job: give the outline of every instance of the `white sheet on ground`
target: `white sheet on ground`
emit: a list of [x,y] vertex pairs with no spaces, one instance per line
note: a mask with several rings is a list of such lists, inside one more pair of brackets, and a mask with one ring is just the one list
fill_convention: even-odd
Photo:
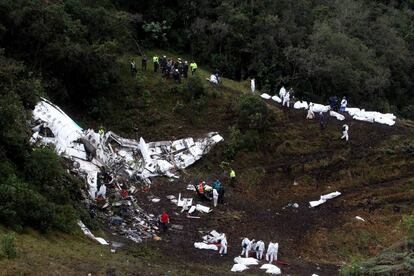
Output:
[[328,200],[332,199],[340,195],[341,195],[341,193],[337,191],[335,192],[324,195],[322,195],[318,201],[310,201],[310,207],[312,208],[320,205],[324,203]]
[[280,99],[281,98],[276,95],[271,98],[271,99],[276,102],[278,103],[282,103],[282,100]]
[[245,270],[249,269],[246,265],[240,264],[234,264],[231,270],[233,272],[243,272]]
[[201,242],[195,242],[194,245],[195,248],[201,249],[214,250],[218,250],[218,247],[216,245],[212,244],[208,244]]
[[254,258],[250,257],[248,258],[244,258],[239,256],[234,258],[234,262],[238,264],[242,264],[247,266],[252,265],[258,265],[258,260]]
[[341,121],[345,120],[345,116],[344,116],[341,114],[337,112],[331,110],[330,113],[329,111],[330,116],[334,117],[339,120]]
[[323,105],[315,103],[313,103],[313,111],[316,115],[316,113],[324,112],[328,112],[330,110],[330,106],[328,105]]
[[263,93],[263,95],[262,93],[260,97],[267,100],[271,98],[271,96],[269,94],[265,93]]
[[308,109],[309,107],[308,103],[305,101],[298,101],[294,103],[294,108],[297,109]]
[[266,273],[278,275],[279,274],[281,274],[281,272],[280,268],[275,265],[271,264],[265,264],[261,266],[260,269],[262,269],[266,270]]

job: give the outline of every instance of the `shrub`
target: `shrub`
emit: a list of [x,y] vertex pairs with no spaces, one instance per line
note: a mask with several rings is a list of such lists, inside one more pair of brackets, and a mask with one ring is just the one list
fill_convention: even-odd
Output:
[[252,129],[256,130],[260,132],[264,132],[268,128],[269,124],[269,111],[266,105],[262,100],[257,97],[250,95],[245,95],[241,97],[239,106],[238,107],[238,123],[239,127],[242,131]]
[[15,245],[15,235],[11,233],[3,235],[3,236],[1,240],[1,248],[3,255],[10,259],[13,258],[15,258],[17,255],[17,251]]
[[197,76],[188,79],[188,81],[183,84],[180,89],[183,96],[186,101],[189,102],[205,97],[207,95],[206,90],[203,84],[201,79]]
[[414,216],[412,215],[404,215],[400,223],[400,227],[407,237],[411,239],[414,239]]

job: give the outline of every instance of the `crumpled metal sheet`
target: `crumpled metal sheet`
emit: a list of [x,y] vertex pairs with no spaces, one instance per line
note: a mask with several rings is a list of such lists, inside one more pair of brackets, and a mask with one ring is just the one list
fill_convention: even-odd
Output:
[[[33,112],[34,127],[31,142],[36,143],[54,145],[58,154],[77,162],[79,171],[87,174],[87,180],[92,199],[97,191],[96,175],[103,168],[125,177],[145,179],[156,176],[177,177],[176,172],[193,164],[209,151],[216,144],[223,140],[222,136],[215,132],[208,133],[202,138],[197,139],[187,138],[174,141],[166,141],[146,143],[142,137],[138,140],[124,138],[111,131],[106,132],[103,136],[90,129],[84,130],[58,107],[46,99],[42,99],[36,106]],[[53,135],[46,134],[51,132]]]

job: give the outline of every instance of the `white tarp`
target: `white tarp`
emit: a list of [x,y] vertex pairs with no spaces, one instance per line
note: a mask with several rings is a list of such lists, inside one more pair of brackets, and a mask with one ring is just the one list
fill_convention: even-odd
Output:
[[278,103],[282,103],[282,99],[280,98],[276,95],[271,98],[271,99],[276,102]]
[[324,195],[322,195],[318,201],[309,201],[311,209],[312,208],[318,206],[324,203],[328,200],[332,199],[341,195],[341,193],[337,191]]
[[194,245],[195,248],[199,249],[216,250],[217,252],[218,248],[216,245],[212,244],[208,244],[201,242],[195,242]]
[[243,272],[245,270],[249,269],[246,265],[240,264],[234,264],[232,268],[231,267],[231,272]]
[[328,105],[323,105],[315,103],[313,103],[313,105],[312,109],[314,113],[327,112],[330,110],[330,106]]
[[266,270],[266,273],[277,275],[281,274],[281,272],[280,268],[275,265],[271,264],[265,264],[261,266],[260,269]]
[[345,120],[345,116],[344,116],[341,114],[337,112],[330,110],[332,111],[329,111],[330,116],[334,117],[339,120],[341,121]]
[[269,94],[265,93],[263,93],[263,95],[262,93],[260,97],[267,100],[271,98],[271,96]]
[[294,103],[294,108],[297,109],[308,109],[309,107],[308,103],[305,101],[298,101]]
[[245,258],[239,256],[234,258],[234,262],[237,264],[242,264],[247,266],[252,265],[258,265],[258,260],[256,259],[251,257]]
[[396,116],[390,113],[386,113],[386,114],[374,111],[365,111],[364,109],[354,108],[346,108],[346,112],[356,120],[364,121],[373,123],[374,122],[391,126],[395,124]]

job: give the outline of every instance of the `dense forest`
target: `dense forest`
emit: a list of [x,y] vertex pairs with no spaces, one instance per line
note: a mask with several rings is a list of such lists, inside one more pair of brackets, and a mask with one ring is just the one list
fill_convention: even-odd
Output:
[[263,90],[273,92],[283,84],[294,87],[299,97],[309,100],[325,101],[329,95],[348,95],[351,104],[371,108],[398,113],[400,115],[413,118],[414,106],[413,79],[414,24],[413,1],[312,0],[244,1],[227,0],[223,1],[136,1],[118,0],[118,6],[140,14],[143,19],[144,34],[137,25],[137,33],[144,35],[153,34],[148,38],[153,44],[189,52],[200,61],[221,69],[225,76],[239,80],[255,76]]
[[76,181],[70,180],[52,152],[45,150],[32,150],[28,143],[27,121],[31,118],[29,112],[40,96],[47,96],[56,102],[80,110],[98,118],[104,116],[104,111],[114,94],[121,94],[126,87],[120,80],[122,65],[116,60],[127,53],[144,54],[147,49],[166,49],[191,55],[198,63],[211,69],[219,68],[225,77],[240,81],[255,76],[262,91],[273,93],[283,85],[295,88],[297,98],[325,102],[330,95],[348,95],[350,104],[387,112],[393,112],[405,118],[414,118],[413,70],[414,36],[414,4],[413,0],[401,1],[324,0],[234,1],[184,0],[180,1],[80,0],[0,0],[0,128],[0,218],[2,222],[18,227],[30,225],[45,231],[51,227],[62,228],[62,220],[70,220],[77,215],[72,203],[77,197]]

